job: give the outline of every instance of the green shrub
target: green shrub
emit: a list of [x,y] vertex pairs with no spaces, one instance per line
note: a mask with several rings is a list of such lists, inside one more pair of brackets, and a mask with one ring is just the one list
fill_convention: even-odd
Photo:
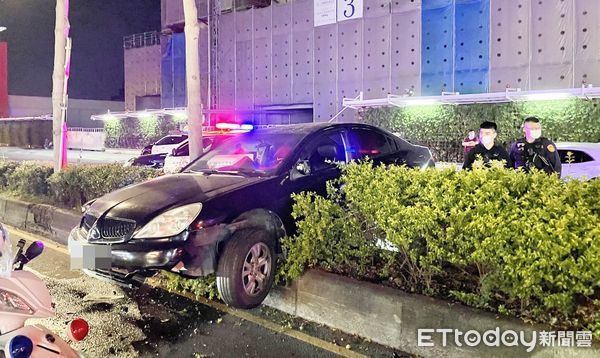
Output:
[[597,100],[572,99],[568,100],[518,102],[491,104],[474,104],[455,106],[448,105],[412,106],[401,108],[376,108],[364,110],[360,115],[364,121],[399,133],[407,140],[429,146],[438,161],[462,161],[462,140],[470,129],[477,129],[482,121],[487,120],[496,121],[499,130],[497,141],[507,146],[516,139],[523,136],[521,126],[524,118],[528,116],[538,116],[542,121],[544,135],[556,141],[598,142],[600,138],[600,126],[596,125],[596,120],[600,115],[600,107]]
[[48,178],[52,175],[53,169],[51,166],[32,162],[24,162],[19,164],[15,169],[8,177],[8,182],[9,188],[22,195],[47,196],[49,192]]
[[69,208],[75,208],[90,200],[101,196],[118,189],[157,177],[160,173],[151,169],[136,167],[124,167],[118,164],[92,165],[72,165],[57,174],[53,174],[53,169],[49,165],[31,162],[17,162],[0,160],[0,189],[10,191],[29,199],[33,196],[44,202],[48,202],[58,206],[65,206]]
[[118,189],[134,184],[145,181],[158,176],[158,172],[151,169],[136,167],[124,167],[118,164],[106,164],[102,165],[74,165],[69,167],[65,170],[52,175],[49,180],[50,185],[53,198],[56,202],[69,207],[78,207],[90,200],[101,196]]
[[[419,171],[395,166],[388,168],[365,163],[348,165],[341,180],[343,191],[336,190],[331,185],[327,199],[308,193],[295,196],[294,216],[299,219],[297,236],[283,242],[289,254],[281,276],[289,279],[297,277],[305,267],[316,266],[378,282],[385,282],[405,290],[460,300],[466,304],[514,314],[523,318],[562,327],[590,328],[600,337],[600,204],[597,199],[600,192],[600,181],[583,182],[574,180],[564,183],[554,176],[495,168],[488,169],[476,168],[472,171],[438,170]],[[395,251],[381,250],[380,246],[386,242],[394,246]]]
[[8,188],[9,184],[9,176],[15,171],[19,164],[19,163],[14,161],[0,160],[0,188]]
[[159,276],[159,280],[166,284],[166,288],[170,291],[181,291],[193,293],[196,297],[204,297],[213,300],[219,298],[215,275],[197,278],[185,278],[174,273],[166,272],[161,272]]

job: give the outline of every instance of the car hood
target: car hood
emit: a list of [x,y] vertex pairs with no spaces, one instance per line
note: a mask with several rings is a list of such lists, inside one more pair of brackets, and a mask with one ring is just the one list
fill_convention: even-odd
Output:
[[202,203],[216,196],[266,179],[262,178],[215,174],[207,175],[201,174],[181,173],[183,174],[168,175],[139,184],[130,186],[113,192],[99,198],[90,206],[87,213],[97,217],[104,215],[126,219],[134,220],[139,224],[143,224],[165,210],[182,205],[198,202]]

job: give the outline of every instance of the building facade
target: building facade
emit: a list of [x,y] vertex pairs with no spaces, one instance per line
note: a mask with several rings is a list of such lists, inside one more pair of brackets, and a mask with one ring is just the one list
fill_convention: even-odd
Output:
[[[291,111],[304,114],[290,121],[305,121],[308,112],[314,121],[327,121],[341,111],[343,98],[354,98],[362,91],[365,99],[385,97],[389,94],[438,95],[444,92],[479,93],[504,91],[507,87],[527,90],[569,88],[600,83],[600,0],[353,0],[353,4],[362,4],[362,15],[349,20],[337,19],[322,25],[321,11],[324,3],[335,4],[335,0],[242,1],[222,0],[197,0],[200,20],[204,24],[199,42],[204,106],[218,112],[239,113],[252,116]],[[185,66],[182,1],[178,0],[162,0],[163,37],[161,45],[161,107],[185,106]],[[340,117],[345,120],[353,120],[355,113],[346,110]],[[210,4],[220,3],[220,11],[211,12]],[[337,0],[338,14],[347,1]]]

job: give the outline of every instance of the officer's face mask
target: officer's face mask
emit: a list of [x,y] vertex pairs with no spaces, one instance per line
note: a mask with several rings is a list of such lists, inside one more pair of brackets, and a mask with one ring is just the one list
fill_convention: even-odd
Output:
[[483,137],[482,135],[480,139],[482,144],[488,146],[493,144],[494,142],[494,136],[490,135],[484,135]]
[[541,136],[541,129],[532,129],[530,132],[530,134],[531,138],[536,139],[540,138]]

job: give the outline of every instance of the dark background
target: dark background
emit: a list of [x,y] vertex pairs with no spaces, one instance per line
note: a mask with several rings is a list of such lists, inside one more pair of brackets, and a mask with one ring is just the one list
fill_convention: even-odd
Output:
[[[161,30],[160,0],[70,0],[70,35],[72,39],[71,74],[69,81],[69,97],[77,99],[116,100],[123,100],[124,75],[123,70],[123,36],[143,32]],[[18,95],[50,97],[52,90],[52,78],[54,55],[55,0],[0,0],[0,26],[6,26],[7,30],[0,33],[0,42],[8,42],[9,86],[9,95]]]

